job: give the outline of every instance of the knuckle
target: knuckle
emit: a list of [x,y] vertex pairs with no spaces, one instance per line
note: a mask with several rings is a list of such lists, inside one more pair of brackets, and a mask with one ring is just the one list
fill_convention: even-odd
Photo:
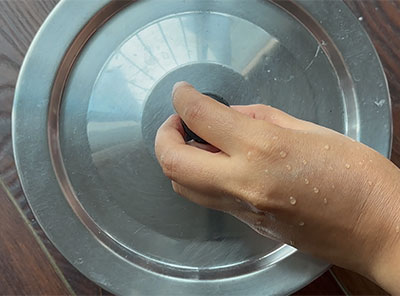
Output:
[[271,107],[263,104],[255,104],[254,107],[258,109],[260,109],[264,111],[268,111]]
[[257,104],[253,106],[262,112],[262,113],[266,114],[270,114],[274,112],[275,112],[276,109],[268,105],[261,104]]

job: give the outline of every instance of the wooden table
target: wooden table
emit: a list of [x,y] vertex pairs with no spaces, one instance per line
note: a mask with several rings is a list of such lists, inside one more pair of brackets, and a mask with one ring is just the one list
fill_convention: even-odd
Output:
[[[18,178],[13,157],[11,139],[11,113],[15,84],[19,70],[28,47],[38,29],[46,17],[59,0],[0,0],[0,206],[0,294],[59,295],[71,294],[84,295],[97,295],[108,294],[77,271],[56,249],[48,239],[36,221],[27,203]],[[394,128],[394,137],[392,161],[400,166],[400,0],[362,0],[354,1],[346,0],[347,4],[361,21],[368,32],[382,60],[389,83],[392,97]],[[376,295],[384,294],[383,290],[358,275],[340,268],[334,267],[328,272],[300,291],[295,295],[344,295],[340,285],[349,293]],[[335,277],[341,282],[339,286]]]

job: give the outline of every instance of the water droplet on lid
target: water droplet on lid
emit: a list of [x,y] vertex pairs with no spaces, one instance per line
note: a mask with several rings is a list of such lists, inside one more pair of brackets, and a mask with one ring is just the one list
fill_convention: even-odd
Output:
[[256,220],[256,225],[261,225],[262,222],[259,220],[257,222]]
[[269,73],[272,71],[269,69],[266,71]]
[[325,203],[323,204],[327,204],[328,202],[327,198],[324,198],[323,202]]
[[325,150],[329,150],[330,148],[330,146],[329,145],[325,145],[324,148]]
[[308,184],[310,183],[308,179],[306,177],[304,180],[305,184],[309,185]]
[[287,155],[287,153],[285,151],[281,151],[280,154],[281,158],[285,158]]
[[287,164],[289,165],[286,165],[287,170],[290,171],[292,169],[291,165]]
[[361,15],[358,19],[359,21],[363,21],[363,17]]
[[314,193],[317,193],[315,194],[319,193],[319,189],[316,187],[313,188]]
[[351,165],[347,163],[348,164],[345,164],[346,169],[348,169],[352,166]]
[[291,205],[295,205],[297,203],[296,199],[292,196],[290,196],[289,199],[289,201]]
[[307,161],[306,160],[302,160],[302,162],[305,166],[307,163]]
[[292,240],[290,240],[289,244],[293,246],[294,246],[295,242]]
[[369,180],[368,183],[369,186],[372,186],[373,182],[372,184],[372,181]]
[[304,226],[306,224],[302,221],[301,221],[297,224],[300,226]]

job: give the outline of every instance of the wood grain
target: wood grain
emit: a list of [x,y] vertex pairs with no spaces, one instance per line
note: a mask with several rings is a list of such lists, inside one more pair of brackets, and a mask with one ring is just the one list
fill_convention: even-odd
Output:
[[[0,272],[0,294],[69,294],[68,285],[78,295],[99,295],[106,293],[79,273],[53,246],[37,223],[27,203],[19,182],[13,158],[11,140],[11,110],[16,79],[25,54],[36,32],[58,0],[0,0],[0,177],[5,183],[15,202],[28,220],[22,218],[4,191],[0,191],[0,202],[5,205],[8,222],[4,226],[5,216],[0,216]],[[400,167],[400,69],[399,65],[400,55],[400,1],[376,0],[359,1],[345,0],[357,17],[363,16],[362,23],[370,35],[383,63],[392,95],[394,130],[392,161]],[[378,295],[385,292],[367,280],[351,272],[334,267],[334,274],[351,294],[360,294]],[[326,273],[306,287],[299,291],[294,295],[344,295],[330,273]],[[45,251],[35,239],[35,235],[39,237],[46,249]],[[20,251],[16,246],[23,246]],[[29,221],[30,227],[24,221]],[[7,245],[7,240],[13,243]],[[1,207],[0,214],[4,215]],[[57,267],[61,273],[57,274]],[[57,266],[52,265],[53,260]],[[36,263],[35,258],[40,262]]]
[[318,278],[302,289],[293,294],[294,295],[298,296],[303,295],[345,295],[344,291],[341,288],[337,283],[335,279],[329,271],[328,271]]
[[40,240],[35,238],[29,228],[27,221],[19,214],[15,204],[12,201],[13,197],[8,195],[4,186],[0,182],[0,215],[1,219],[0,228],[0,295],[64,295],[73,293],[63,276],[56,266],[52,264]]

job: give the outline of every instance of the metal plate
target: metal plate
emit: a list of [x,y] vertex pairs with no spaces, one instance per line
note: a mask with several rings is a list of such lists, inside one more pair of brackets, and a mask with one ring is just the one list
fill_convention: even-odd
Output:
[[297,290],[312,280],[327,268],[327,264],[297,251],[291,247],[260,236],[230,216],[199,207],[173,194],[169,181],[163,175],[154,157],[154,137],[159,126],[173,111],[170,94],[174,82],[185,80],[195,85],[200,91],[218,94],[233,104],[263,103],[275,106],[293,115],[334,129],[365,143],[388,157],[391,146],[391,122],[390,103],[387,85],[377,54],[357,20],[343,3],[338,1],[193,0],[87,1],[64,0],[56,7],[35,38],[24,63],[18,83],[13,112],[13,140],[18,171],[29,202],[40,224],[57,247],[82,273],[106,289],[118,294],[153,295],[249,295],[285,294]]

